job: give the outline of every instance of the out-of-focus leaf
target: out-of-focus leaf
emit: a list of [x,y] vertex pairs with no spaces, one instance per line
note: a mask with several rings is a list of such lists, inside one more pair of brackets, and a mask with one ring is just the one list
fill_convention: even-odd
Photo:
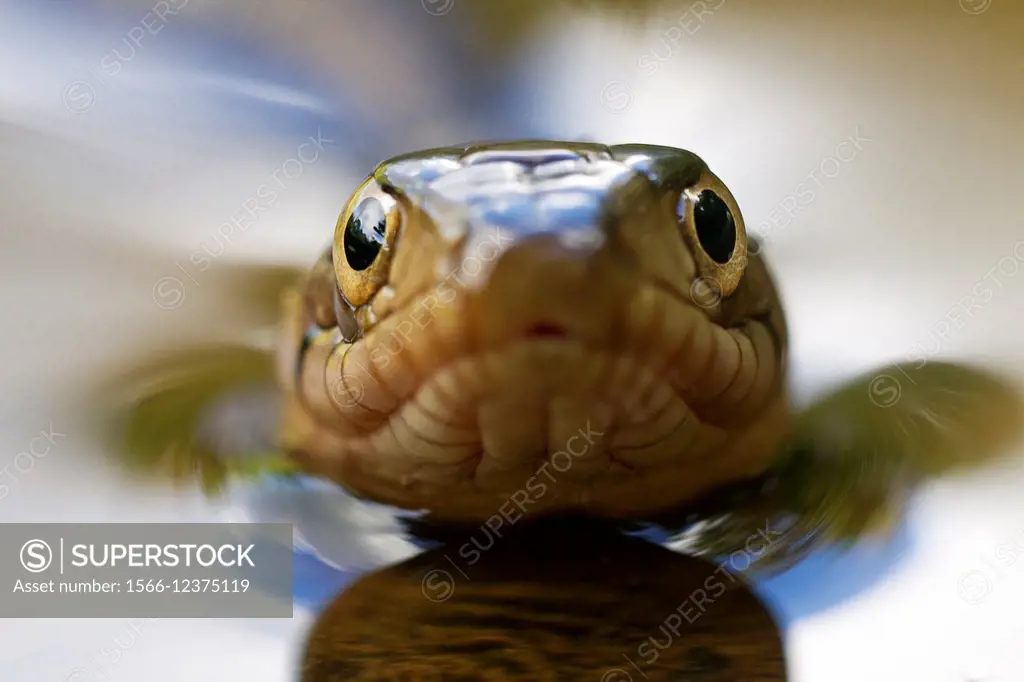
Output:
[[816,444],[816,449],[870,451],[902,460],[916,475],[933,476],[984,464],[1005,451],[1024,429],[1024,401],[1020,388],[1006,382],[993,373],[963,364],[936,361],[915,370],[905,370],[895,365],[863,376],[815,404],[802,415],[799,424],[801,438]]
[[757,570],[775,570],[793,564],[815,548],[832,543],[848,544],[891,529],[917,485],[926,479],[982,466],[1007,453],[1008,447],[1024,433],[1024,399],[1020,390],[990,372],[961,364],[940,362],[928,364],[912,372],[886,368],[856,378],[819,401],[799,416],[793,439],[772,471],[754,482],[742,482],[687,511],[685,515],[658,522],[665,527],[687,528],[682,537],[687,550],[699,555],[723,556],[744,549],[746,542],[761,529],[770,528],[773,541],[753,566]]
[[220,490],[230,475],[253,476],[269,473],[282,475],[296,472],[295,466],[281,453],[272,450],[265,452],[223,453],[200,437],[198,430],[202,416],[218,399],[239,388],[272,385],[274,378],[274,356],[269,351],[239,346],[220,346],[184,350],[163,354],[128,371],[108,384],[97,396],[109,421],[105,430],[116,464],[132,472],[178,481],[196,481],[208,494]]

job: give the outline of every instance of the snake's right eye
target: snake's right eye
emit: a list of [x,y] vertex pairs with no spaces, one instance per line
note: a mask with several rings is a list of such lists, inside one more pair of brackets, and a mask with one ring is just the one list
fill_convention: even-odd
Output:
[[401,223],[401,213],[396,199],[387,193],[371,178],[365,182],[354,195],[337,223],[333,249],[334,268],[342,295],[353,308],[366,304],[388,279],[392,250]]
[[736,247],[737,235],[735,221],[729,207],[723,199],[711,189],[705,189],[697,196],[693,211],[694,223],[699,243],[707,255],[718,264],[725,264],[729,262]]
[[380,201],[374,197],[367,197],[354,210],[347,221],[343,237],[344,252],[347,263],[354,271],[363,271],[370,267],[377,258],[384,245],[387,223],[386,213]]

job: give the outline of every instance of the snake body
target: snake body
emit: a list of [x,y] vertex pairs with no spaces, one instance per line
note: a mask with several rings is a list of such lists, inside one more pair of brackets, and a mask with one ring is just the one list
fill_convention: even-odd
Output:
[[631,518],[682,505],[726,482],[763,472],[791,427],[784,379],[787,328],[766,264],[749,249],[742,215],[731,193],[698,156],[680,149],[645,145],[608,146],[550,141],[519,141],[428,150],[383,161],[351,196],[336,225],[334,243],[303,283],[285,297],[285,321],[277,375],[285,397],[284,446],[306,469],[335,480],[358,494],[399,507],[430,510],[437,518],[478,522],[500,513],[531,516],[572,511]]

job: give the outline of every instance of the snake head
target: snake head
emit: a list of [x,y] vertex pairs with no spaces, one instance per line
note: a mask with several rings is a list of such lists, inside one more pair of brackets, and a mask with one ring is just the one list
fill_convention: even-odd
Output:
[[292,447],[307,466],[364,495],[399,506],[430,509],[438,516],[467,520],[571,510],[630,517],[680,504],[735,478],[755,475],[767,468],[790,424],[784,389],[786,327],[770,275],[748,239],[738,204],[724,183],[693,153],[668,147],[550,142],[516,142],[437,149],[384,161],[354,192],[338,219],[333,246],[307,281],[305,304],[292,306],[280,379],[307,423]]

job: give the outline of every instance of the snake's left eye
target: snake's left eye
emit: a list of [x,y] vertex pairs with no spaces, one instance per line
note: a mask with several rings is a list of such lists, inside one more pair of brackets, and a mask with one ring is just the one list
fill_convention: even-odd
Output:
[[401,214],[397,201],[385,191],[371,178],[366,181],[353,196],[339,218],[335,232],[333,252],[334,267],[342,294],[350,305],[357,307],[368,302],[387,280],[393,247],[401,221]]
[[707,284],[716,288],[721,296],[729,296],[738,286],[747,262],[747,239],[742,220],[734,199],[722,182],[709,171],[705,170],[695,184],[683,190],[679,196],[676,210],[678,223],[683,237],[695,261],[699,277]]

